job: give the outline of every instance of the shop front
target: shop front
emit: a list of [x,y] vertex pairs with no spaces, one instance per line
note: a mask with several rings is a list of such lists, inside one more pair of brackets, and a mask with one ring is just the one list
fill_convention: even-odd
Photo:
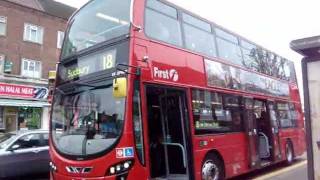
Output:
[[19,130],[42,129],[47,129],[48,125],[49,115],[48,116],[49,108],[49,104],[47,101],[48,91],[47,87],[19,85],[15,84],[0,83],[0,132],[7,132]]

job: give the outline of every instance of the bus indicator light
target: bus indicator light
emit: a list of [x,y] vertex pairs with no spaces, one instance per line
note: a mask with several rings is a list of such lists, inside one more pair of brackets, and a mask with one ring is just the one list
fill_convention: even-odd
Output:
[[114,174],[115,173],[115,169],[116,168],[112,167],[110,169],[110,174]]

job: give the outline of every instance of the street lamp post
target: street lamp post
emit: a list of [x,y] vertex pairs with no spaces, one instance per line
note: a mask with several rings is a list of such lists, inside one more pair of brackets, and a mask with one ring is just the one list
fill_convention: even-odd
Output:
[[299,53],[305,57],[302,60],[302,74],[303,78],[304,98],[305,121],[306,129],[307,157],[308,157],[308,180],[320,180],[320,36],[316,36],[307,38],[295,40],[290,43],[291,49]]

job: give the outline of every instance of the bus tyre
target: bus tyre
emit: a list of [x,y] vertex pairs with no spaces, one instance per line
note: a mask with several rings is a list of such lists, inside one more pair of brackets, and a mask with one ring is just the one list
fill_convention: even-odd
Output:
[[294,159],[294,154],[292,146],[292,144],[288,141],[286,144],[285,152],[286,154],[286,163],[289,165],[293,163]]
[[202,180],[223,180],[224,178],[224,168],[223,164],[219,158],[213,154],[208,154],[204,161],[202,165]]

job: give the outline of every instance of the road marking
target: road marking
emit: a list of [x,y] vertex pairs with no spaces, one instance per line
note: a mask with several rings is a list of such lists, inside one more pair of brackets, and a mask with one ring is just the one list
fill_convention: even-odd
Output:
[[282,174],[295,169],[302,166],[307,164],[307,160],[305,160],[303,161],[288,167],[278,170],[274,172],[269,173],[265,175],[263,175],[257,178],[254,178],[254,180],[263,180],[274,177],[275,176]]

